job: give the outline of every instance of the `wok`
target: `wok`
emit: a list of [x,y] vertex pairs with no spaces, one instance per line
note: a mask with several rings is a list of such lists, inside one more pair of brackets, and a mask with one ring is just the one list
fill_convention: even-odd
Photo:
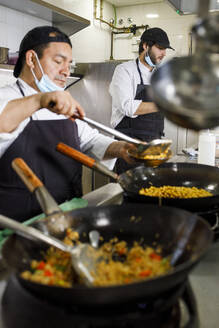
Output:
[[[132,241],[139,241],[143,239],[145,245],[153,245],[153,241],[162,246],[164,256],[170,255],[175,264],[174,270],[162,276],[136,283],[121,286],[103,287],[95,287],[91,288],[81,285],[75,285],[71,288],[66,288],[43,285],[25,280],[20,277],[19,273],[28,268],[31,260],[41,258],[41,251],[45,249],[44,245],[33,242],[15,234],[10,236],[3,246],[2,253],[4,259],[9,266],[13,270],[16,277],[22,286],[44,299],[63,304],[95,306],[126,303],[132,301],[145,301],[157,298],[158,296],[165,295],[176,287],[181,285],[187,278],[188,274],[201,259],[206,252],[212,241],[213,234],[208,223],[196,214],[175,208],[141,204],[130,204],[126,205],[114,205],[103,207],[92,207],[70,211],[66,217],[65,226],[68,226],[79,232],[81,241],[88,242],[88,234],[90,230],[98,230],[105,241],[117,236],[121,240],[127,241],[128,245],[132,245]],[[41,228],[43,223],[49,226],[48,222],[49,218],[44,218],[33,225]],[[59,239],[63,237],[63,229],[60,229]]]
[[[219,168],[200,164],[184,163],[166,163],[154,168],[150,167],[140,166],[129,170],[123,173],[119,176],[115,173],[107,168],[99,162],[76,150],[60,142],[57,146],[57,150],[61,152],[67,156],[71,157],[85,165],[102,173],[117,181],[121,185],[128,200],[133,202],[152,203],[163,205],[172,206],[181,208],[196,212],[204,211],[219,204]],[[203,188],[214,195],[210,197],[192,198],[183,199],[177,198],[162,198],[139,195],[139,190],[144,187],[145,188],[152,186],[152,185],[158,187],[166,185]]]

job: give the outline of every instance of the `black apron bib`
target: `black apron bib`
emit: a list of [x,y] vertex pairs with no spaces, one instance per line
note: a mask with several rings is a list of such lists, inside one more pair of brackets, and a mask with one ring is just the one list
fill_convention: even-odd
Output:
[[[21,157],[30,167],[33,171],[45,185],[48,190],[59,204],[74,197],[80,197],[82,194],[81,180],[82,170],[81,164],[71,159],[64,156],[55,149],[59,141],[65,143],[74,148],[80,150],[77,127],[76,123],[67,119],[61,120],[47,120],[33,121],[32,116],[30,121],[18,137],[6,151],[0,159],[0,213],[10,217],[18,221],[24,221],[42,212],[35,196],[29,191],[11,166],[12,160],[17,157]],[[24,97],[24,94],[17,80],[18,87]]]
[[[114,128],[117,130],[131,137],[139,139],[148,142],[152,140],[161,138],[163,136],[164,124],[164,118],[162,113],[157,112],[155,113],[146,114],[142,115],[138,115],[136,118],[132,118],[125,116],[119,124]],[[150,90],[151,86],[149,85],[144,85],[141,72],[139,68],[139,60],[137,57],[136,62],[137,68],[140,78],[141,83],[137,85],[136,95],[135,96],[135,100],[141,100],[144,102],[154,102],[150,94]],[[136,166],[138,164],[131,165],[127,163],[122,159],[117,159],[115,169],[118,174],[120,174],[125,171]]]

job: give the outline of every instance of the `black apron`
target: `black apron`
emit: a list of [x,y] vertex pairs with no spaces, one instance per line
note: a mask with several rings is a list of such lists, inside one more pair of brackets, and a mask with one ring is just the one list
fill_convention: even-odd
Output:
[[[164,119],[163,114],[159,112],[154,112],[156,113],[151,113],[147,114],[139,115],[135,118],[132,118],[125,116],[119,124],[114,128],[117,130],[131,137],[139,139],[148,142],[152,140],[161,138],[163,136],[164,124]],[[136,94],[134,100],[141,100],[144,102],[153,102],[150,92],[150,85],[145,85],[143,82],[142,75],[139,66],[139,60],[137,57],[136,62],[137,68],[140,78],[140,82],[137,86]],[[126,171],[131,168],[132,168],[138,165],[136,164],[131,165],[127,163],[122,159],[117,159],[115,167],[116,172],[119,174]]]
[[[45,185],[48,190],[59,204],[74,197],[80,197],[82,194],[82,188],[81,183],[82,169],[81,164],[69,158],[64,156],[55,149],[59,141],[65,143],[74,148],[80,150],[78,132],[76,123],[67,119],[59,120],[42,120],[36,121],[31,118],[29,122],[17,139],[13,142],[0,159],[0,213],[18,221],[24,221],[42,212],[36,198],[27,188],[16,173],[11,166],[12,160],[17,157],[21,157]],[[25,95],[18,81],[16,82],[23,96]]]

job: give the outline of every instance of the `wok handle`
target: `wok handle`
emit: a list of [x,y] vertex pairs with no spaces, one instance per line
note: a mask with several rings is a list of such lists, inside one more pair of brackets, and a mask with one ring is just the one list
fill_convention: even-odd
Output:
[[84,165],[88,167],[104,174],[116,180],[118,179],[118,175],[99,162],[88,156],[69,146],[63,143],[58,143],[58,145],[56,147],[57,150],[61,153],[69,157],[70,157]]
[[43,183],[41,181],[33,172],[24,161],[22,158],[15,158],[12,162],[12,166],[13,168],[19,176],[30,191],[33,192],[39,187],[43,187]]
[[48,191],[41,181],[24,161],[22,158],[15,158],[12,162],[12,166],[13,168],[19,176],[26,186],[30,192],[35,193],[37,199],[39,203],[41,208],[43,211],[47,216],[61,211],[58,205],[55,200]]

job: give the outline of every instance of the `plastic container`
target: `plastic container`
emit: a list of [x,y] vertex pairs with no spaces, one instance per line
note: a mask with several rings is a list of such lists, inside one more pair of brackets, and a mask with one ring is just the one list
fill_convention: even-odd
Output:
[[199,136],[198,155],[198,163],[200,164],[204,164],[208,165],[215,166],[215,160],[216,142],[216,138],[215,134],[208,132],[201,132]]

